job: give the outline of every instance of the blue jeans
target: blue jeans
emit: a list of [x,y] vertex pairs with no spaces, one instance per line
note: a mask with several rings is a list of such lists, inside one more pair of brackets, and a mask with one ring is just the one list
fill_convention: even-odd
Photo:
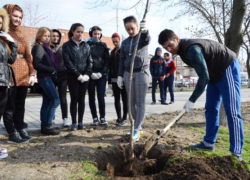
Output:
[[166,103],[167,99],[167,90],[169,90],[171,100],[170,98],[171,103],[172,102],[174,102],[174,93],[173,88],[174,76],[172,73],[170,76],[165,78],[164,81],[164,100]]
[[104,74],[100,79],[96,80],[94,80],[90,78],[88,87],[89,103],[90,108],[92,116],[92,118],[97,118],[97,113],[95,99],[95,89],[97,89],[97,96],[99,107],[100,118],[105,118],[105,99],[104,99],[106,88],[106,77]]
[[229,151],[233,154],[241,154],[244,140],[243,133],[243,126],[240,109],[240,105],[241,101],[240,94],[241,89],[240,80],[240,73],[238,61],[235,59],[227,69],[219,81],[215,84],[208,84],[207,89],[205,109],[206,125],[206,133],[204,137],[204,141],[211,143],[215,143],[216,137],[218,131],[219,125],[219,114],[220,104],[221,100],[222,100],[226,113],[227,117],[229,132],[229,138],[230,144]]
[[51,125],[52,123],[53,118],[55,114],[56,109],[59,105],[60,104],[60,100],[53,82],[51,78],[45,77],[46,78],[42,78],[38,79],[38,83],[43,90],[42,97],[43,95],[43,99],[40,113],[41,125]]
[[163,79],[161,82],[160,78],[156,79],[157,78],[152,78],[152,101],[155,102],[156,102],[155,91],[156,93],[157,82],[157,80],[159,84],[160,94],[161,101],[162,103],[165,102],[164,97],[164,92],[163,85],[164,87],[164,83]]

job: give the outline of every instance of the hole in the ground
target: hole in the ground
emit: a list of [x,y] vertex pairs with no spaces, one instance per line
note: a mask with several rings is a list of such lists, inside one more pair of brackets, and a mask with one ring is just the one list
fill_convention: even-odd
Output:
[[166,147],[162,148],[161,147],[155,148],[152,149],[148,154],[146,159],[139,159],[143,146],[141,145],[136,145],[134,149],[135,154],[136,158],[131,162],[125,162],[126,157],[124,155],[129,153],[125,153],[125,148],[121,147],[104,151],[102,152],[100,151],[97,156],[96,160],[98,165],[98,169],[103,170],[107,170],[107,164],[109,163],[112,167],[114,170],[113,175],[115,176],[130,177],[136,177],[146,175],[151,175],[156,174],[162,171],[165,167],[167,160],[173,155],[164,153],[164,156],[162,153],[161,149],[165,149],[166,151]]

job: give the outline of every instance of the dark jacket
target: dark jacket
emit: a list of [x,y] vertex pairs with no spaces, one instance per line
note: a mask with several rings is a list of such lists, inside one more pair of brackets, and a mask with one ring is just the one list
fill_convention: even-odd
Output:
[[158,47],[155,51],[155,55],[151,58],[150,63],[150,71],[152,78],[157,79],[161,76],[164,76],[165,62],[163,57],[157,55],[157,51],[162,51],[162,49]]
[[[123,76],[125,70],[126,71],[130,72],[130,68],[132,56],[138,34],[134,37],[129,37],[123,41],[121,45],[120,58],[120,62],[119,67],[118,76]],[[147,33],[142,33],[140,38],[136,55],[134,63],[134,72],[143,71],[143,70],[148,68],[148,46],[150,42],[150,38],[151,40],[148,30]]]
[[11,51],[10,57],[8,54],[6,45],[1,40],[0,43],[0,86],[10,86],[10,82],[11,70],[8,64],[13,64],[15,61],[17,57],[17,44],[13,42],[9,42],[8,45]]
[[224,73],[227,68],[232,62],[236,57],[236,54],[225,46],[215,41],[203,39],[180,39],[178,52],[177,53],[188,66],[192,67],[191,63],[187,61],[186,53],[188,49],[191,45],[199,45],[202,47],[204,59],[205,59],[209,74],[209,81],[212,85],[218,82]]
[[84,41],[80,42],[79,46],[75,43],[73,39],[70,39],[70,40],[63,44],[62,48],[63,52],[63,56],[64,64],[67,69],[67,71],[69,74],[73,74],[77,77],[84,74],[90,75],[92,70],[93,62],[90,51],[90,48],[88,44]]
[[42,45],[38,44],[37,44],[33,46],[31,53],[33,57],[33,65],[37,72],[37,78],[49,77],[53,79],[53,81],[56,77],[56,73],[55,72],[56,70],[53,65],[51,59],[49,55],[44,49]]
[[119,61],[120,55],[119,57],[120,49],[115,48],[111,51],[109,63],[108,79],[108,83],[111,84],[111,79],[113,78],[117,79],[115,78],[118,78]]
[[60,44],[61,39],[61,35],[60,31],[59,31],[55,29],[51,30],[54,32],[57,32],[59,34],[59,38],[58,43],[54,44],[51,44],[50,47],[53,52],[55,55],[57,62],[57,70],[58,74],[60,72],[66,72],[66,68],[65,68],[63,59],[62,54],[62,46]]
[[107,73],[109,60],[109,50],[106,44],[107,43],[101,42],[95,42],[89,41],[86,43],[88,43],[91,49],[91,54],[93,61],[93,65],[92,72],[99,72],[104,75],[108,74]]

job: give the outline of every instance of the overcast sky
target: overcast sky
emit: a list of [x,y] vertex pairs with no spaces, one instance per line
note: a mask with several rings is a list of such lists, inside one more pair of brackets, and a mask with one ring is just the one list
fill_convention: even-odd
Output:
[[[95,5],[90,3],[97,0],[0,0],[0,7],[6,4],[17,4],[26,11],[26,3],[33,5],[33,14],[35,11],[35,5],[39,5],[38,14],[43,16],[45,18],[37,25],[38,27],[45,26],[52,28],[56,28],[69,29],[72,23],[81,22],[85,27],[86,33],[92,26],[97,25],[101,27],[103,31],[103,35],[110,37],[113,33],[117,31],[117,23],[118,25],[118,33],[125,37],[128,36],[124,28],[122,19],[129,15],[135,15],[138,19],[140,21],[144,12],[145,5],[141,4],[135,8],[128,10],[122,10],[127,9],[136,3],[138,1],[132,0],[121,0],[118,9],[118,14],[115,7],[118,0],[114,0],[110,3],[96,8],[91,8]],[[150,7],[150,10],[147,16],[147,24],[152,40],[149,47],[149,53],[154,54],[156,48],[159,46],[158,41],[158,35],[163,29],[168,28],[173,30],[181,37],[189,38],[190,36],[188,32],[184,30],[190,23],[190,18],[184,19],[184,18],[173,21],[169,21],[180,11],[180,7],[170,8],[152,4]],[[24,12],[23,25],[29,25],[29,20],[28,13]]]
[[[18,4],[24,11],[23,25],[29,26],[29,18],[26,6],[29,4],[33,7],[33,15],[36,8],[35,6],[38,5],[38,15],[41,15],[44,19],[36,26],[38,27],[45,26],[51,28],[69,29],[72,24],[78,22],[82,23],[85,27],[85,32],[87,32],[92,26],[97,25],[101,27],[104,36],[110,37],[113,33],[117,31],[117,24],[118,26],[118,33],[124,37],[128,37],[123,25],[123,18],[129,15],[133,15],[137,17],[138,21],[141,21],[146,4],[140,4],[135,8],[128,9],[135,4],[139,0],[113,0],[109,3],[103,6],[94,7],[93,2],[97,1],[100,2],[103,0],[0,0],[0,7],[6,4]],[[191,17],[187,16],[179,19],[171,20],[181,11],[181,7],[174,7],[170,8],[165,5],[167,4],[155,4],[155,2],[160,0],[150,0],[151,4],[150,9],[147,15],[147,24],[152,40],[149,46],[149,54],[154,54],[156,48],[161,47],[158,43],[158,36],[161,31],[167,28],[173,30],[181,38],[192,38],[190,33],[184,28],[192,26],[195,27],[200,26],[197,21],[196,17]],[[241,52],[239,54],[240,59],[246,55]],[[120,2],[118,6],[118,14],[116,8],[118,2]],[[141,1],[145,3],[146,0]]]

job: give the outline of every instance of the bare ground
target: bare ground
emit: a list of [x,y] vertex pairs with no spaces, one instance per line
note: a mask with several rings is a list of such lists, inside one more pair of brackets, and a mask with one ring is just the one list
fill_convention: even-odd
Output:
[[[0,139],[1,146],[8,149],[9,157],[0,161],[0,179],[83,179],[89,175],[88,170],[82,171],[84,165],[83,161],[91,160],[98,169],[104,171],[104,174],[113,179],[144,179],[240,179],[244,180],[250,179],[250,173],[240,166],[235,169],[232,168],[233,159],[229,156],[221,157],[207,157],[201,158],[191,157],[187,158],[190,154],[184,150],[184,147],[198,142],[202,139],[202,135],[192,130],[189,126],[200,127],[204,127],[204,109],[195,109],[192,113],[183,116],[179,122],[164,136],[148,155],[147,159],[141,159],[136,158],[133,162],[125,162],[124,153],[128,143],[124,136],[129,130],[129,125],[122,127],[117,127],[111,122],[107,128],[98,126],[95,130],[91,125],[87,125],[87,129],[71,132],[65,128],[59,136],[43,136],[37,132],[30,134],[35,137],[28,143],[20,145],[14,145],[6,144],[7,137],[2,135]],[[135,154],[139,155],[143,145],[147,138],[151,136],[156,130],[164,128],[172,118],[176,116],[178,112],[151,115],[145,118],[143,127],[145,132],[135,146]],[[242,117],[246,123],[250,123],[250,102],[242,103]],[[175,160],[174,164],[168,164],[168,159]],[[133,171],[127,169],[127,167],[131,167],[131,163],[133,164]],[[97,175],[93,175],[92,179],[99,179]]]

